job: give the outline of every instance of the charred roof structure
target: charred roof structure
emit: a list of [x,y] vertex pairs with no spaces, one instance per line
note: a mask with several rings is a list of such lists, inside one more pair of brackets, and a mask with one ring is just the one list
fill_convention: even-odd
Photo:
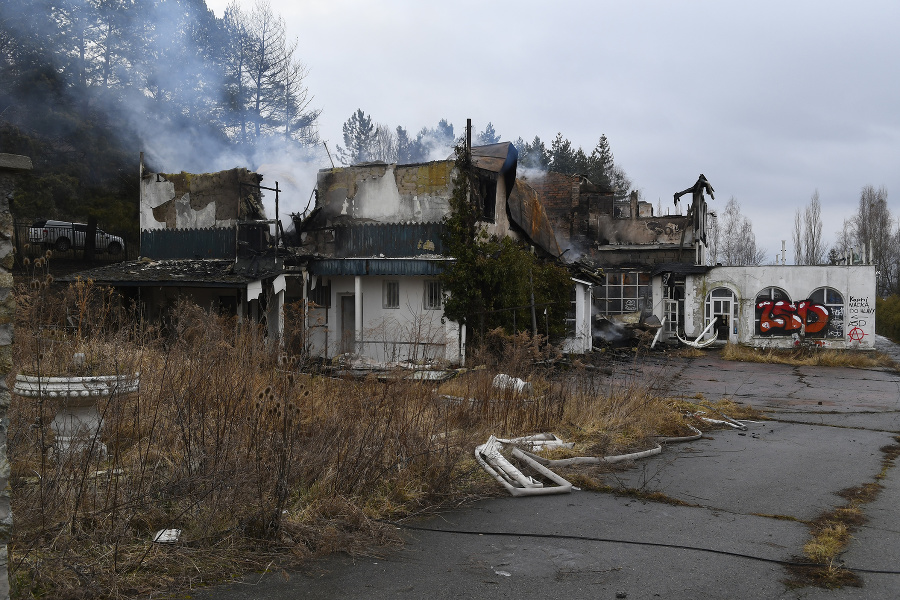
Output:
[[[310,318],[319,324],[310,331],[310,347],[321,356],[351,352],[386,362],[420,356],[458,363],[464,355],[465,334],[456,323],[443,319],[441,286],[437,278],[454,259],[446,255],[443,240],[456,174],[456,160],[452,158],[425,163],[407,164],[366,163],[347,167],[324,169],[318,172],[315,207],[306,215],[292,215],[295,233],[288,263],[302,276],[304,297],[314,300]],[[535,190],[516,179],[518,152],[511,143],[471,147],[472,179],[471,195],[479,211],[479,227],[489,235],[513,238],[533,246],[540,255],[558,257],[561,253],[550,221]]]
[[136,301],[149,317],[160,316],[172,307],[179,296],[190,296],[198,305],[217,308],[259,322],[269,313],[269,330],[274,333],[280,331],[278,312],[283,301],[284,282],[281,259],[278,255],[276,220],[267,220],[262,201],[264,190],[274,190],[277,207],[278,189],[261,186],[262,176],[243,168],[203,174],[178,173],[172,174],[146,172],[142,162],[140,189],[141,258],[79,273],[63,280],[81,277],[119,289],[123,295]]
[[[292,215],[297,234],[295,253],[307,260],[346,258],[443,260],[443,222],[449,212],[455,174],[454,159],[406,165],[378,163],[367,163],[354,166],[321,170],[318,176],[315,208],[307,215]],[[533,244],[544,254],[558,256],[560,251],[552,226],[535,192],[516,180],[517,151],[510,142],[472,148],[475,195],[480,206],[482,226],[491,235],[514,237]]]

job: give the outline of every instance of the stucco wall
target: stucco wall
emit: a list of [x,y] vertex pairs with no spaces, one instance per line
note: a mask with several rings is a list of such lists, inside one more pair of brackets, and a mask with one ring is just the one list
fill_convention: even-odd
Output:
[[323,170],[318,173],[318,199],[317,206],[321,208],[326,224],[351,220],[387,223],[410,222],[436,222],[442,220],[449,210],[449,200],[452,190],[453,161],[439,161],[431,163],[412,165],[396,165],[376,164]]
[[[380,362],[432,359],[455,362],[459,357],[458,324],[443,317],[443,310],[424,310],[425,280],[434,278],[403,276],[365,276],[361,278],[362,296],[363,340],[358,346],[361,355]],[[323,308],[311,309],[309,316],[310,353],[315,356],[331,357],[341,354],[342,319],[341,310],[341,297],[355,296],[355,279],[351,276],[319,277],[331,283],[331,306],[327,311]],[[399,308],[383,308],[383,281],[399,281]]]
[[[770,333],[764,335],[757,324],[757,295],[768,287],[777,287],[787,293],[793,306],[784,303],[779,314],[768,315],[772,319],[788,322],[803,308],[799,304],[822,287],[832,288],[841,294],[843,302],[841,306],[810,307],[820,310],[822,316],[811,317],[808,322],[827,323],[829,334],[816,342],[826,347],[841,348],[874,348],[875,322],[875,267],[871,265],[839,266],[770,266],[754,267],[715,267],[704,275],[689,275],[686,279],[685,308],[685,333],[689,336],[697,336],[706,325],[705,304],[708,294],[716,288],[726,288],[734,291],[738,304],[738,311],[736,341],[762,347],[791,347],[794,342],[789,327],[783,330],[769,329]],[[662,306],[657,296],[654,288],[654,306]],[[842,332],[839,338],[831,334],[838,331]]]
[[261,201],[253,187],[259,183],[259,176],[245,169],[236,168],[231,170],[205,174],[180,173],[176,174],[143,173],[140,186],[140,226],[142,230],[163,229],[187,229],[221,227],[233,227],[238,219],[265,219]]

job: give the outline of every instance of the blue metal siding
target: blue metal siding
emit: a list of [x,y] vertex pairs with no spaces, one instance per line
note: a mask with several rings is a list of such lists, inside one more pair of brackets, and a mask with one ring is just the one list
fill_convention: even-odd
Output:
[[140,251],[142,256],[155,259],[191,259],[195,258],[212,259],[222,259],[235,258],[236,233],[234,228],[204,228],[200,229],[167,229],[145,230],[141,231]]
[[335,255],[342,258],[363,256],[408,257],[419,255],[443,254],[443,245],[442,238],[445,228],[443,223],[418,223],[358,224],[335,227]]
[[412,258],[404,259],[384,259],[371,258],[367,259],[327,259],[311,261],[309,265],[309,272],[316,275],[330,275],[334,276],[343,275],[397,275],[436,276],[443,272],[452,261],[446,260],[428,260]]

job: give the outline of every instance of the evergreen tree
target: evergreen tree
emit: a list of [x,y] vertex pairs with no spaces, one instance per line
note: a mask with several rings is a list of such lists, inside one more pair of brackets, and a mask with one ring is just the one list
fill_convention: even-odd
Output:
[[569,140],[562,137],[562,133],[558,133],[556,137],[551,144],[550,157],[550,168],[554,171],[566,174],[573,174],[576,170],[575,153]]
[[554,261],[539,261],[531,251],[507,237],[500,238],[489,236],[478,227],[480,212],[476,202],[470,201],[470,158],[463,147],[457,147],[453,194],[450,200],[450,212],[445,220],[446,232],[443,240],[446,252],[456,260],[440,277],[445,292],[444,313],[447,318],[472,327],[475,334],[482,324],[486,330],[501,326],[509,332],[529,330],[530,319],[529,309],[504,310],[518,307],[528,307],[532,290],[537,303],[546,305],[552,335],[563,335],[565,330],[565,315],[568,308],[571,284],[567,270]]
[[477,145],[489,145],[498,143],[502,140],[495,130],[491,122],[488,122],[483,131],[476,136],[477,141]]
[[371,118],[359,109],[343,124],[343,135],[344,147],[338,146],[337,151],[342,163],[346,165],[356,164],[372,160],[372,153],[376,137],[376,127]]
[[419,151],[416,144],[416,140],[411,139],[407,130],[400,126],[396,127],[397,159],[398,163],[405,164],[416,162],[420,160]]
[[546,170],[550,167],[551,159],[551,155],[544,144],[537,135],[532,142],[524,144],[519,156],[519,163],[522,167],[530,169]]
[[613,154],[606,136],[603,133],[589,158],[591,167],[588,174],[589,179],[596,185],[609,189],[613,189],[614,170],[615,166]]

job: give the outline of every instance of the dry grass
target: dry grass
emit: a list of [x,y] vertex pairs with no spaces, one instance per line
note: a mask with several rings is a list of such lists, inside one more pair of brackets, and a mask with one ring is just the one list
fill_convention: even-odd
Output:
[[707,401],[703,395],[698,393],[694,397],[673,399],[674,406],[684,413],[692,413],[703,412],[708,418],[720,419],[724,416],[737,420],[768,420],[769,418],[766,414],[751,406],[736,402],[729,398],[722,398],[716,401]]
[[729,343],[721,351],[722,358],[726,360],[775,364],[783,364],[795,366],[819,366],[865,368],[883,368],[896,369],[900,368],[892,359],[883,353],[872,351],[842,350],[810,348],[786,349],[763,349]]
[[[300,372],[297,361],[280,362],[257,327],[245,326],[182,303],[160,329],[148,327],[116,307],[116,299],[108,292],[83,283],[56,297],[43,285],[22,290],[17,324],[14,373],[73,374],[72,353],[85,352],[84,374],[141,373],[140,391],[100,402],[104,423],[99,439],[109,452],[56,452],[50,423],[55,407],[52,402],[16,397],[10,409],[9,450],[15,519],[9,562],[15,598],[140,597],[230,579],[235,575],[338,550],[361,554],[399,543],[395,529],[379,519],[395,519],[496,492],[496,485],[474,464],[472,448],[492,434],[511,437],[549,430],[576,441],[583,452],[605,455],[649,447],[653,436],[682,431],[682,409],[650,386],[633,383],[614,385],[593,371],[573,369],[560,376],[540,365],[551,364],[545,351],[526,337],[496,337],[475,360],[487,365],[435,388],[434,382],[337,379]],[[498,371],[526,379],[534,386],[529,395],[493,389],[491,380]],[[153,532],[170,528],[183,530],[177,544],[153,544]]]

